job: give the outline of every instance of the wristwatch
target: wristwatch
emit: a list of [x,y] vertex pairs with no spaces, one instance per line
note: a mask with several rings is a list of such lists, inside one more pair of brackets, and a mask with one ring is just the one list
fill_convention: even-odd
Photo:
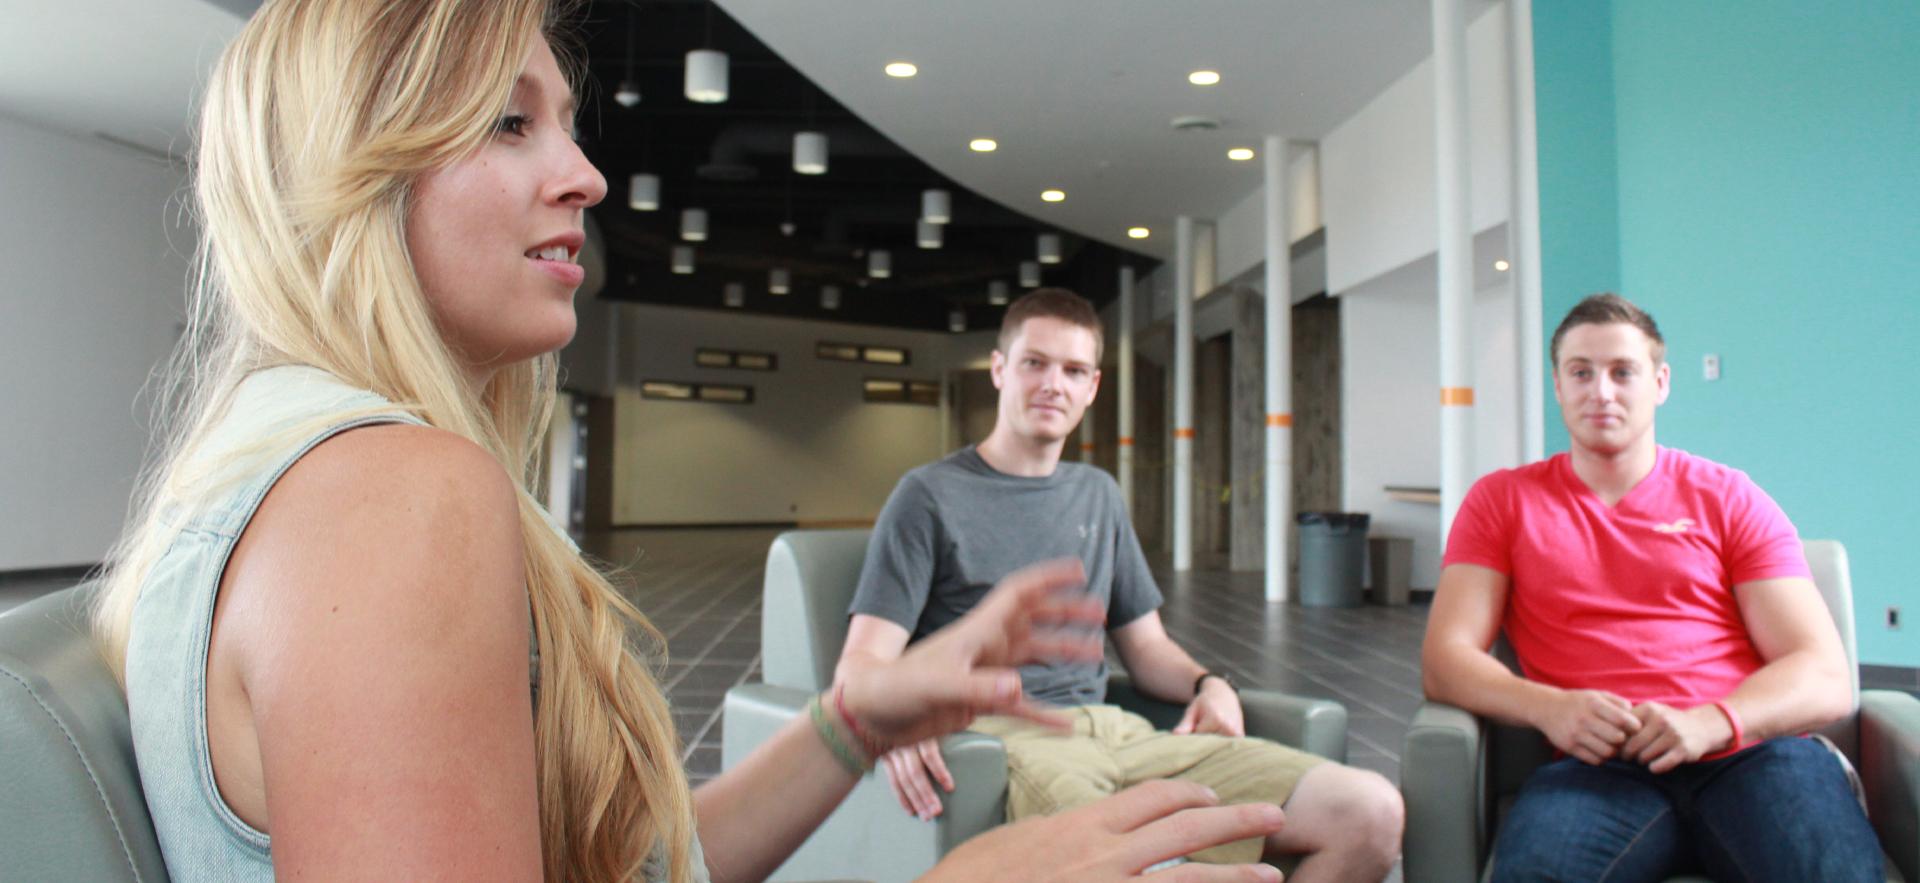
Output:
[[1197,698],[1204,683],[1209,678],[1216,678],[1222,681],[1237,695],[1238,687],[1229,676],[1225,674],[1208,671],[1201,674],[1194,683],[1192,694]]

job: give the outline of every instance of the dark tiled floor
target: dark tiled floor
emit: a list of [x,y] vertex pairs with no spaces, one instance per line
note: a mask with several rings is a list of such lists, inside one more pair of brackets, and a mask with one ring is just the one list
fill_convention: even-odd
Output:
[[[1230,673],[1240,684],[1332,699],[1345,703],[1351,714],[1350,763],[1379,771],[1397,782],[1400,745],[1408,720],[1419,701],[1418,647],[1425,621],[1425,607],[1325,610],[1265,604],[1257,574],[1193,573],[1180,577],[1156,568],[1168,601],[1163,613],[1170,633],[1204,665]],[[775,530],[675,530],[671,531],[623,531],[588,538],[588,548],[610,561],[631,562],[629,595],[667,638],[671,658],[663,677],[685,745],[689,778],[698,784],[719,772],[720,704],[726,689],[758,675],[760,590],[765,553]]]

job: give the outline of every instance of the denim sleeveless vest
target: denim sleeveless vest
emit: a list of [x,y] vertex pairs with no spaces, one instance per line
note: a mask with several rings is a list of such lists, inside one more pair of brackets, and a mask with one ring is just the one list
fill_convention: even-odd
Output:
[[[136,603],[127,653],[127,690],[135,754],[145,796],[170,876],[175,880],[273,881],[270,836],[241,820],[218,793],[209,752],[206,709],[206,673],[216,592],[232,549],[270,488],[301,456],[329,438],[353,428],[380,423],[424,424],[378,395],[344,385],[330,374],[301,365],[261,370],[244,379],[196,460],[195,484],[215,489],[195,509],[165,508],[158,516],[178,533],[149,572]],[[530,689],[537,702],[538,660],[530,626]],[[706,880],[706,867],[696,838],[692,863],[697,880]],[[646,868],[646,879],[665,879],[656,860]]]

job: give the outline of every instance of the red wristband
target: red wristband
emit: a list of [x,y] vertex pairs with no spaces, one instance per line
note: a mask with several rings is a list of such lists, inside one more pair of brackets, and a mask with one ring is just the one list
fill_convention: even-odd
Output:
[[1745,737],[1740,717],[1725,701],[1716,701],[1711,704],[1720,711],[1728,721],[1732,730],[1731,742],[1725,750],[1730,753],[1744,747]]
[[867,753],[877,760],[880,756],[886,753],[877,742],[873,740],[846,708],[844,701],[844,684],[836,684],[833,693],[834,708]]

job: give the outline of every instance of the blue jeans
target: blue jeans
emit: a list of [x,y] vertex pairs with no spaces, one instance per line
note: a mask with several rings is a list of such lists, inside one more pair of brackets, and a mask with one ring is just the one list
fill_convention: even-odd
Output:
[[1702,873],[1720,881],[1803,881],[1884,883],[1881,847],[1846,780],[1843,768],[1822,743],[1806,738],[1783,736],[1719,760],[1692,763],[1657,776],[1638,764],[1612,760],[1596,767],[1569,757],[1538,768],[1524,784],[1494,844],[1493,881],[1661,881],[1680,873]]

